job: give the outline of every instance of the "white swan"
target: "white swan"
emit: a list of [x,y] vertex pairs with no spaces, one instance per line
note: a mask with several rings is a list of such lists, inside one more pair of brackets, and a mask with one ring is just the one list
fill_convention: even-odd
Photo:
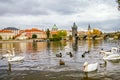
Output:
[[107,55],[105,54],[103,58],[105,60],[116,60],[120,59],[120,55],[119,54],[115,54]]
[[10,53],[8,57],[8,62],[11,62],[24,60],[24,56],[15,56],[15,54],[14,47],[12,51],[13,56],[10,56]]
[[8,59],[8,62],[13,62],[20,61],[24,60],[24,56],[17,56],[13,57],[9,57]]
[[83,66],[83,71],[85,72],[89,72],[97,70],[98,66],[98,63],[88,64],[88,62],[85,62]]
[[2,55],[3,58],[14,57],[15,55],[14,49],[13,47],[12,52],[9,50],[7,50],[8,54],[6,54]]

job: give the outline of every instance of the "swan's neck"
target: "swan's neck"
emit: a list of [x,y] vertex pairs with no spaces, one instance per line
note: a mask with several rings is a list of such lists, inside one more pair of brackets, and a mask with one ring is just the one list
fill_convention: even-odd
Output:
[[104,58],[108,56],[107,55],[105,52],[104,57]]
[[15,52],[13,48],[12,53],[12,55],[15,56]]
[[88,65],[84,66],[84,67],[83,71],[87,71],[87,69]]
[[8,60],[8,61],[11,60],[11,57],[9,53]]

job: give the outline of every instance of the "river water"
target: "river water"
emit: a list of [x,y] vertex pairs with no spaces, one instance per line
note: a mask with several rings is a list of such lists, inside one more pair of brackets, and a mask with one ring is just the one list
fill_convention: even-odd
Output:
[[[0,43],[1,53],[0,51],[0,56],[1,58],[3,54],[6,54],[6,50],[10,49],[15,48],[15,51],[16,55],[25,56],[25,57],[24,61],[20,62],[14,62],[8,63],[7,59],[3,58],[4,59],[0,59],[0,80],[44,80],[62,80],[60,79],[67,80],[119,80],[120,78],[120,62],[119,60],[115,61],[105,61],[102,59],[103,55],[99,54],[99,52],[102,48],[105,50],[109,50],[113,47],[120,47],[120,41],[118,40],[93,40],[86,40],[84,41],[77,41],[79,42],[70,41],[50,42],[26,42]],[[98,70],[94,72],[90,73],[85,73],[82,71],[83,67],[83,65],[86,60],[89,63],[99,62]],[[61,60],[65,62],[65,65],[59,65],[59,61]],[[89,49],[90,53],[86,53],[84,58],[82,55],[85,51],[88,51]],[[59,54],[60,52],[62,53],[62,57],[56,57],[56,54]],[[68,55],[68,52],[70,52],[73,54],[73,58]]]

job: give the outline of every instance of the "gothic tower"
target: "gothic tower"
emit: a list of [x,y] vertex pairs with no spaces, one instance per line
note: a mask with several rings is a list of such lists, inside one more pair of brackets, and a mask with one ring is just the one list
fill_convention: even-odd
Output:
[[90,24],[88,26],[88,32],[87,33],[88,39],[90,39],[92,35]]
[[73,39],[76,39],[77,35],[77,26],[74,21],[72,28],[72,35]]
[[88,31],[91,31],[91,28],[89,23],[88,27]]

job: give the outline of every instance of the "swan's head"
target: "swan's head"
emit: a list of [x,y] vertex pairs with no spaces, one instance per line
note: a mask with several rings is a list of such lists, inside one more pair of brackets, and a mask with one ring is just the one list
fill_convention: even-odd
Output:
[[6,51],[9,53],[11,53],[11,51],[9,50]]
[[113,52],[118,50],[118,48],[116,47],[112,47],[111,51]]
[[88,65],[88,62],[85,62],[83,65],[84,67]]
[[83,65],[83,71],[86,71],[86,68],[88,64],[88,62],[85,62]]

